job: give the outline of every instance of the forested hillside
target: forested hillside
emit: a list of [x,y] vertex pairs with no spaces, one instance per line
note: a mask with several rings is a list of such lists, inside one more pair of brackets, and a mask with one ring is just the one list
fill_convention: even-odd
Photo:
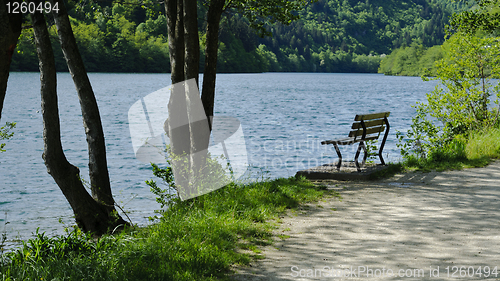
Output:
[[[366,0],[362,1],[346,0],[320,0],[300,11],[301,19],[288,26],[278,25],[267,28],[274,35],[262,38],[256,35],[247,22],[236,14],[226,14],[221,26],[218,72],[263,72],[270,71],[335,72],[377,72],[382,57],[399,47],[410,46],[413,41],[425,47],[441,44],[444,38],[444,27],[452,13],[457,10],[458,5],[446,0]],[[148,6],[140,5],[138,0],[131,0],[125,5],[104,1],[90,1],[69,2],[68,7],[73,20],[74,32],[88,71],[99,72],[169,72],[169,66],[166,22],[163,6],[157,4]],[[25,28],[10,69],[17,71],[38,71],[38,66],[31,29]],[[66,67],[55,36],[53,36],[58,71],[64,71]],[[200,37],[202,45],[204,41],[205,23],[201,17],[199,23]],[[201,4],[198,8],[201,12],[204,8]]]
[[406,46],[396,49],[382,60],[379,68],[379,72],[388,75],[415,76],[420,76],[424,75],[429,76],[436,76],[436,67],[435,63],[444,57],[444,54],[440,44],[432,47],[425,47],[422,45],[415,42],[408,46]]

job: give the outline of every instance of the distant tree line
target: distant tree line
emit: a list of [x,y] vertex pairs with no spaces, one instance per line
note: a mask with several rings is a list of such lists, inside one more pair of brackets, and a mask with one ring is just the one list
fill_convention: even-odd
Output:
[[[270,36],[259,37],[247,20],[238,14],[226,14],[221,24],[217,72],[266,72],[271,71],[294,72],[377,72],[382,58],[397,48],[407,48],[417,41],[423,48],[443,43],[445,26],[451,13],[460,9],[459,5],[443,0],[384,1],[380,0],[355,1],[351,0],[320,0],[308,6],[300,12],[301,19],[288,26],[279,24],[266,27]],[[144,6],[137,0],[132,0],[126,5],[104,1],[91,1],[84,5],[77,1],[69,2],[69,13],[78,45],[88,71],[95,72],[170,72],[170,66],[167,33],[167,24],[164,12],[159,5]],[[26,28],[23,32],[12,61],[11,71],[39,71],[32,29]],[[57,71],[68,71],[61,51],[55,53]],[[200,18],[198,22],[200,41],[203,49],[206,19]],[[55,51],[60,49],[55,30],[51,27],[50,32]],[[199,71],[203,71],[204,57],[202,52]]]

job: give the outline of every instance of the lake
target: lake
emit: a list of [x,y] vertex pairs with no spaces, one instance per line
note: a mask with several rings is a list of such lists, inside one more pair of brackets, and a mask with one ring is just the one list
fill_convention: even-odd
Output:
[[[376,74],[265,73],[261,74],[218,74],[216,93],[215,115],[231,116],[240,120],[247,147],[249,172],[244,176],[244,180],[293,176],[298,170],[336,161],[336,154],[332,146],[321,146],[321,140],[347,136],[355,114],[382,111],[392,111],[389,120],[392,128],[383,153],[386,161],[396,162],[401,158],[396,145],[396,131],[407,131],[415,111],[411,106],[425,99],[425,94],[433,90],[436,81],[425,82],[417,77],[395,77]],[[7,233],[8,239],[27,238],[38,228],[50,235],[63,233],[63,229],[74,224],[72,212],[61,191],[47,172],[41,156],[43,151],[42,118],[40,107],[40,82],[38,73],[11,73],[1,122],[17,122],[14,137],[7,141],[6,152],[0,154],[0,230]],[[153,178],[150,166],[136,160],[131,141],[127,116],[129,108],[143,97],[170,84],[170,76],[166,74],[113,74],[94,73],[89,74],[100,109],[106,141],[109,171],[114,195],[117,203],[125,209],[134,223],[144,225],[159,207],[144,181]],[[88,181],[88,155],[78,99],[71,77],[68,73],[60,73],[57,77],[63,148],[69,161],[80,168],[82,177]],[[354,158],[354,146],[340,147],[346,160]]]

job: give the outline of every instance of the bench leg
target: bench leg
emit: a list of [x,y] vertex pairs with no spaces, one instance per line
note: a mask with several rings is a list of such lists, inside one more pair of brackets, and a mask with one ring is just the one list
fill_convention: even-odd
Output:
[[386,128],[382,142],[380,146],[379,153],[379,157],[382,165],[386,165],[384,160],[382,156],[382,152],[386,141],[387,139],[390,127],[389,123],[386,116],[385,118],[384,116],[384,120],[386,127]]
[[335,144],[333,144],[337,154],[339,158],[339,160],[337,165],[337,169],[339,172],[341,165],[342,161],[342,157],[338,146],[335,142]]
[[356,151],[355,158],[355,164],[358,172],[361,172],[360,166],[358,162],[359,155],[362,148],[364,151],[364,155],[362,165],[364,165],[366,161],[367,156],[367,152],[366,147],[364,144],[364,141],[361,141],[358,146],[357,153]]
[[382,165],[386,165],[381,153],[380,151],[379,153],[379,157]]
[[362,165],[360,166],[364,166],[366,162],[367,156],[367,149],[365,143],[364,145],[364,141],[363,143],[364,156],[363,158]]

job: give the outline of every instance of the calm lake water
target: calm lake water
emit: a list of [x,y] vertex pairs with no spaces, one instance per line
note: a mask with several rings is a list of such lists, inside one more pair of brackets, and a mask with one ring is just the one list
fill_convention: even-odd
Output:
[[[332,146],[321,146],[320,141],[347,135],[355,114],[382,111],[391,111],[390,121],[391,131],[384,150],[384,158],[389,161],[398,161],[400,157],[395,135],[396,130],[405,131],[409,128],[414,111],[412,105],[425,99],[425,94],[432,91],[437,82],[424,82],[418,77],[393,77],[376,74],[265,73],[261,74],[218,74],[215,109],[216,114],[238,118],[241,122],[246,142],[250,167],[246,180],[293,176],[297,170],[335,161],[336,154]],[[73,225],[72,211],[58,187],[47,172],[41,156],[43,151],[42,128],[42,118],[40,110],[39,73],[11,73],[1,122],[12,121],[17,123],[14,137],[7,141],[7,152],[0,154],[0,231],[5,231],[9,239],[30,237],[37,228],[48,234],[61,234],[65,226]],[[134,223],[145,224],[158,206],[144,181],[153,178],[149,165],[139,162],[135,157],[131,142],[127,116],[129,108],[139,99],[170,84],[170,76],[165,74],[107,74],[95,73],[89,75],[99,104],[106,140],[109,170],[115,199],[128,213]],[[73,83],[69,74],[61,72],[58,76],[59,105],[63,145],[69,161],[80,168],[82,177],[88,180],[88,156],[79,103]],[[354,146],[340,147],[347,160],[354,157]]]

